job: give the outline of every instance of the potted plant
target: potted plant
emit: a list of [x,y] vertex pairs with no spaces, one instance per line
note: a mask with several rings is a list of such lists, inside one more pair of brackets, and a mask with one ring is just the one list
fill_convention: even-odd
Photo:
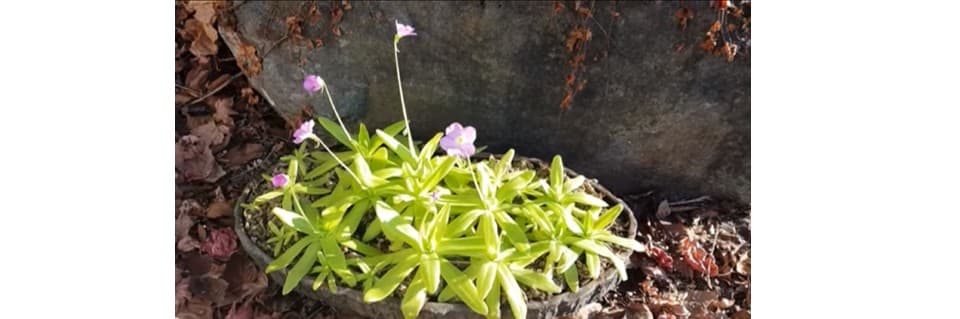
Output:
[[[294,142],[301,146],[274,168],[276,174],[250,183],[236,211],[236,231],[244,249],[283,286],[283,294],[296,290],[329,305],[370,317],[391,318],[487,317],[546,318],[570,313],[599,296],[626,278],[626,264],[632,251],[643,251],[643,246],[635,240],[636,220],[628,207],[600,185],[564,167],[559,155],[550,163],[516,156],[512,149],[499,156],[476,156],[476,129],[455,123],[423,144],[414,144],[400,84],[404,120],[372,133],[361,123],[357,132],[352,134],[341,121],[328,87],[320,77],[308,75],[303,88],[327,95],[337,122],[321,117],[316,120],[343,147],[338,153],[314,133],[314,120],[306,122],[294,132]],[[415,34],[412,27],[397,23],[394,52],[400,39]]]

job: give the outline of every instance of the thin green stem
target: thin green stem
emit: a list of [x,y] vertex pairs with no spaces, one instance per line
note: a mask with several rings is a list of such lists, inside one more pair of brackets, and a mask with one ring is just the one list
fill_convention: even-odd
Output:
[[344,169],[359,185],[363,185],[362,181],[358,178],[340,158],[318,137],[314,136],[315,140],[337,161],[340,166],[344,168]]
[[345,134],[350,142],[353,142],[350,132],[345,126],[336,108],[332,98],[332,94],[330,92],[328,85],[324,85],[323,89],[327,96],[332,109],[334,113],[336,118],[343,129]]
[[398,49],[397,44],[399,39],[395,37],[394,45],[394,49],[396,71],[398,80],[398,86],[400,95],[402,110],[406,127],[407,134],[408,138],[409,147],[412,153],[417,154],[416,150],[414,149],[414,145],[412,139],[412,133],[410,127],[406,109],[405,102],[403,94],[401,77],[400,73],[398,55]]

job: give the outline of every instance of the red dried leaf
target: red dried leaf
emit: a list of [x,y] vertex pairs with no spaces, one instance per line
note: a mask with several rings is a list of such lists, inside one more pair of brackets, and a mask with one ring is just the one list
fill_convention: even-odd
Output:
[[673,271],[673,259],[667,252],[660,248],[655,246],[651,246],[647,251],[648,255],[650,255],[657,263],[660,267],[668,271]]
[[711,277],[717,276],[719,270],[714,257],[698,245],[694,243],[688,238],[684,238],[681,242],[680,249],[681,253],[681,257],[686,264],[691,268],[696,271]]
[[560,1],[554,1],[554,14],[558,14],[560,13],[566,8],[564,4]]
[[201,246],[201,251],[216,259],[226,261],[237,251],[237,239],[236,235],[232,229],[228,227],[217,229],[212,231],[207,239]]
[[576,76],[572,73],[568,73],[565,77],[565,85],[569,87],[573,86],[574,82],[575,82]]

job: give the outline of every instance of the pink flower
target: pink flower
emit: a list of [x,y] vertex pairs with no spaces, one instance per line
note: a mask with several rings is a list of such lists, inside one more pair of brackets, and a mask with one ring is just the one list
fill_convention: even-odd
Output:
[[217,229],[212,231],[200,248],[202,252],[212,257],[223,261],[228,260],[233,253],[237,251],[237,238],[233,230],[228,227]]
[[476,130],[474,127],[470,126],[464,128],[461,124],[455,122],[448,126],[445,131],[446,135],[440,140],[440,146],[451,156],[457,156],[466,158],[472,156],[476,150],[473,143],[476,139]]
[[273,176],[272,181],[273,187],[277,188],[284,187],[289,181],[289,177],[285,174],[277,174]]
[[408,36],[416,36],[415,29],[411,26],[402,24],[397,21],[395,21],[396,27],[397,28],[396,39],[398,40],[401,38]]
[[307,75],[304,80],[303,85],[304,89],[312,93],[318,91],[325,86],[325,81],[321,78],[315,75]]
[[316,136],[313,134],[314,124],[315,124],[313,120],[309,120],[311,121],[304,122],[298,129],[294,131],[293,135],[295,144],[300,144],[306,139],[312,136]]

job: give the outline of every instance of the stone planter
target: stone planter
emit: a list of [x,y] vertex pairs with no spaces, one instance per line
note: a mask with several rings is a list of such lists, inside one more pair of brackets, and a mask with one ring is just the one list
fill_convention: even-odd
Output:
[[[345,287],[338,287],[337,292],[333,293],[324,287],[317,290],[311,289],[315,277],[306,276],[295,291],[309,298],[320,301],[342,312],[352,313],[369,318],[386,319],[402,319],[399,297],[390,297],[377,303],[364,303],[362,291]],[[576,293],[568,292],[552,296],[545,300],[527,301],[527,318],[551,318],[572,314],[585,305],[596,300],[608,291],[616,287],[620,282],[620,278],[611,266],[603,270],[598,278],[582,285]],[[258,184],[266,182],[258,179],[249,184],[244,190],[234,211],[236,233],[239,238],[242,247],[262,270],[275,259],[255,244],[247,232],[244,211],[239,204],[249,202]],[[419,314],[419,318],[429,319],[440,318],[484,318],[462,303],[449,303],[427,302]],[[602,198],[612,205],[623,204],[623,210],[614,225],[624,225],[618,235],[632,239],[636,235],[637,222],[632,210],[621,200],[595,181],[586,180]],[[515,156],[514,163],[526,161],[534,165],[537,169],[549,167],[548,164],[538,159]],[[611,247],[617,255],[622,257],[629,264],[632,251],[615,247]],[[285,271],[281,270],[268,274],[272,279],[280,283],[284,282]],[[501,305],[501,318],[513,318],[509,306],[505,303]],[[567,167],[566,174],[571,177],[580,175]],[[480,154],[475,158],[486,158],[486,154]]]

